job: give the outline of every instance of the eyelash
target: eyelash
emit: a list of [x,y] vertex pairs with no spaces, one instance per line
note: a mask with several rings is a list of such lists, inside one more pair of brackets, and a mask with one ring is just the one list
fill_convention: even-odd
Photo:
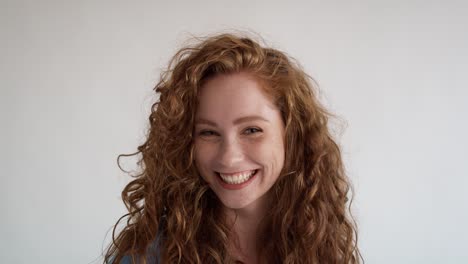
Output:
[[[253,134],[262,132],[262,130],[258,128],[254,127],[250,127],[245,130],[256,130],[256,132],[249,133],[249,134]],[[216,132],[209,130],[204,130],[199,132],[199,135],[204,136],[210,136],[214,134],[208,135],[206,135],[207,132],[211,132],[216,133]]]

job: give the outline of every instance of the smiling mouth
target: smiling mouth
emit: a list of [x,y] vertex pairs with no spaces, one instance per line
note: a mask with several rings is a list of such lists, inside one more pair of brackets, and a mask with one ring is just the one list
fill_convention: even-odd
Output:
[[224,174],[217,172],[216,173],[218,176],[224,183],[232,185],[236,185],[244,183],[251,179],[254,175],[255,176],[259,169],[255,169],[257,170],[247,171],[242,173],[232,174]]

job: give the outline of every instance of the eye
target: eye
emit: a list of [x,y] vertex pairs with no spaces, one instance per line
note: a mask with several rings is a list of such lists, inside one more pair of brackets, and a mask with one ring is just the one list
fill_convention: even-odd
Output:
[[251,128],[248,128],[244,131],[249,132],[251,132],[246,134],[254,134],[260,132],[262,132],[262,130],[254,127],[249,127]]
[[215,134],[215,133],[214,131],[206,130],[202,130],[204,131],[200,131],[199,134],[201,136],[211,136]]

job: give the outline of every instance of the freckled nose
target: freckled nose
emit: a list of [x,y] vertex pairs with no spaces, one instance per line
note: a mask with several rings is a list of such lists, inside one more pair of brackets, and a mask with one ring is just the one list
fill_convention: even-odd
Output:
[[235,167],[240,164],[243,160],[243,156],[242,149],[238,142],[235,141],[237,140],[229,140],[231,141],[225,140],[220,146],[220,148],[218,154],[218,161],[221,166],[226,168],[230,168]]

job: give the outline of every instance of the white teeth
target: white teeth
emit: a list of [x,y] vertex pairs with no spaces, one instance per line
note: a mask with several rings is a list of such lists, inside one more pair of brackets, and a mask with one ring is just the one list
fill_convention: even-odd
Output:
[[227,183],[232,184],[240,184],[250,179],[251,177],[255,172],[255,170],[253,170],[253,171],[241,173],[233,175],[219,174],[223,180],[224,181]]

